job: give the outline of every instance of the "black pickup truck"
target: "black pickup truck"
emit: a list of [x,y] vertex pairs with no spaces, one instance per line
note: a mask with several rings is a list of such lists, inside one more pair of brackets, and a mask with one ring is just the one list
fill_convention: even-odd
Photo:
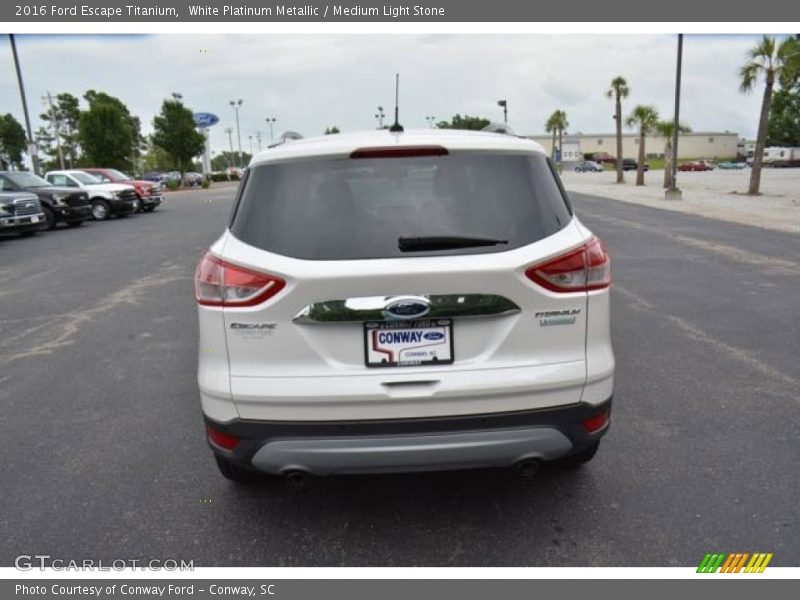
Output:
[[91,217],[91,207],[88,195],[85,191],[64,187],[53,186],[48,181],[29,172],[23,171],[0,171],[0,191],[7,192],[25,191],[36,194],[41,204],[44,220],[43,229],[49,230],[55,228],[58,222],[63,221],[70,227],[78,227]]
[[17,233],[25,237],[34,235],[41,230],[44,222],[44,217],[38,197],[34,194],[26,192],[0,192],[0,234],[11,233]]

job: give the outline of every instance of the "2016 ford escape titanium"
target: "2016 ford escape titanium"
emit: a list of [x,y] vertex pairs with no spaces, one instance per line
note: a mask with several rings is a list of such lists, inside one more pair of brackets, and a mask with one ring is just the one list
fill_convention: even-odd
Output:
[[538,144],[506,134],[426,130],[395,133],[383,131],[284,142],[255,156],[241,183],[228,228],[200,260],[194,277],[200,329],[198,382],[209,442],[223,475],[235,481],[251,481],[256,473],[322,475],[523,466],[529,469],[552,459],[577,464],[591,460],[609,423],[614,367],[609,324],[610,259],[605,246],[575,216],[554,167]]

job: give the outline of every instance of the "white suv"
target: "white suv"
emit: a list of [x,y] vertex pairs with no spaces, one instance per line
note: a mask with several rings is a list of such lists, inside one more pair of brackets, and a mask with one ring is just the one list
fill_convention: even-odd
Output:
[[543,460],[578,464],[590,460],[609,424],[614,366],[609,323],[610,260],[604,245],[575,217],[557,173],[541,147],[532,141],[495,133],[421,130],[396,133],[381,131],[284,142],[255,156],[242,179],[228,228],[200,260],[194,278],[200,330],[198,380],[208,439],[223,475],[235,481],[251,481],[257,473],[298,476],[518,466],[531,475]]

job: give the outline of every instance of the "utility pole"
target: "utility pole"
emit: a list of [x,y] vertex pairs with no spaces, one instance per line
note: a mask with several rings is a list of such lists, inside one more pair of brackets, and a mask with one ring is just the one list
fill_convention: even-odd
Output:
[[55,142],[56,140],[58,158],[59,158],[60,169],[64,170],[65,166],[60,137],[60,120],[57,115],[53,102],[51,93],[48,91],[46,96],[42,97],[43,101],[47,102],[53,127]]
[[228,163],[229,169],[232,165],[231,162],[232,156],[233,158],[234,152],[232,138],[233,128],[229,127],[224,130],[228,135],[229,138],[230,152],[228,156]]
[[239,110],[243,103],[242,98],[237,101],[231,100],[230,103],[231,106],[234,110],[236,118],[236,126],[238,142],[238,165],[236,166],[242,167],[242,156],[241,137],[239,117]]
[[34,173],[40,175],[39,159],[38,158],[36,144],[33,138],[25,92],[23,80],[17,52],[14,34],[9,34],[10,43],[12,51],[23,109],[27,133],[27,150],[32,162]]
[[679,122],[680,100],[682,61],[683,34],[678,34],[677,59],[676,75],[674,119],[673,132],[671,175],[671,187],[665,192],[665,199],[670,200],[680,200],[682,196],[680,189],[677,186],[676,178],[677,174],[678,141],[679,137]]
[[257,130],[256,135],[258,149],[259,153],[262,149],[262,134],[259,130],[258,132]]

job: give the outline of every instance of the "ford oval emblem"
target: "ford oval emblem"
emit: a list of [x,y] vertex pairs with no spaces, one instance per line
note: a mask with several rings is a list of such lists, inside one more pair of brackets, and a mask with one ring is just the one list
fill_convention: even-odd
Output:
[[423,338],[427,340],[434,341],[442,340],[445,337],[443,333],[439,332],[428,332],[423,335]]
[[390,300],[384,308],[382,312],[383,316],[390,319],[415,319],[427,315],[430,310],[430,305],[427,298],[415,296],[408,296],[406,297],[396,297]]

